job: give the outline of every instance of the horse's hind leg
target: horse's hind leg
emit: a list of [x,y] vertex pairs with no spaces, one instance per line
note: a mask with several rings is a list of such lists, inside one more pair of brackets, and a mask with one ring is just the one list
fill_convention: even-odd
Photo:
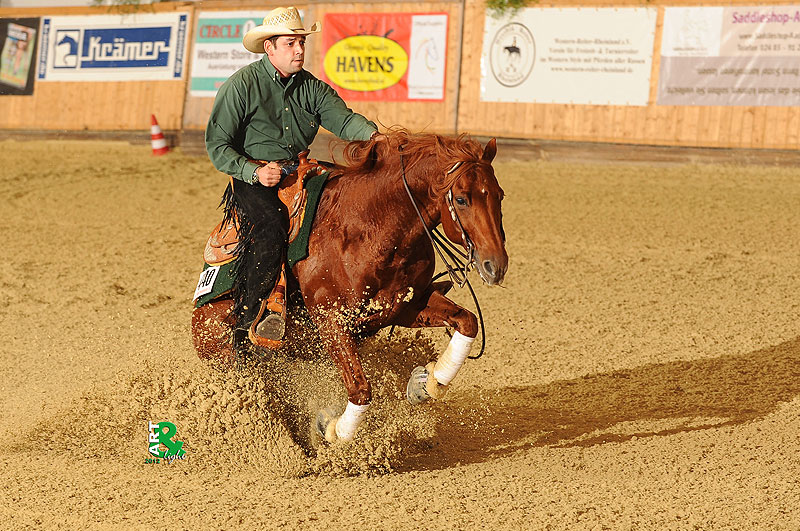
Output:
[[221,299],[204,305],[193,310],[192,315],[191,329],[194,346],[200,358],[211,362],[222,370],[232,367],[235,357],[233,346],[233,317],[232,313],[233,303],[231,299]]
[[434,362],[429,363],[426,367],[418,367],[413,370],[407,388],[407,398],[410,403],[415,404],[423,402],[431,398],[441,398],[467,358],[478,331],[478,325],[476,316],[447,298],[441,292],[443,287],[434,285],[427,294],[427,305],[417,312],[410,311],[401,316],[396,324],[413,328],[447,326],[455,328],[455,332],[444,353]]

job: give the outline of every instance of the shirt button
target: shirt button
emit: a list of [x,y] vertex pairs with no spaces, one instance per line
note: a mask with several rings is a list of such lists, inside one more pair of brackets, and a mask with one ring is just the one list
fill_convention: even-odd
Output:
[[284,128],[287,130],[290,128],[287,126]]
[[289,108],[287,107],[286,106],[285,111],[289,111]]
[[290,148],[293,146],[290,144],[287,146]]

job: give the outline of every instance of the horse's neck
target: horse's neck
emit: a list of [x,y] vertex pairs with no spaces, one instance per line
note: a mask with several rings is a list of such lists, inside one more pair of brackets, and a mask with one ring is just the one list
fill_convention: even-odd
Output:
[[[432,191],[433,183],[430,177],[435,172],[430,169],[435,167],[435,160],[426,160],[422,159],[410,168],[400,169],[401,175],[398,180],[396,175],[388,177],[399,184],[392,187],[393,192],[399,196],[399,203],[407,206],[406,210],[413,222],[418,224],[419,216],[414,205],[421,211],[429,228],[435,227],[440,221],[439,200]],[[403,174],[408,185],[408,191],[403,181]],[[413,201],[408,195],[410,190]]]
[[414,205],[416,205],[429,229],[439,225],[441,216],[438,206],[438,201],[431,193],[430,168],[434,161],[420,161],[412,166],[405,168],[405,174],[413,200],[413,204],[403,181],[403,171],[398,160],[391,160],[376,172],[370,174],[348,175],[346,168],[331,190],[333,201],[329,206],[323,206],[320,214],[324,216],[327,208],[353,209],[362,212],[362,217],[352,218],[355,223],[373,222],[373,217],[383,223],[390,222],[392,226],[401,230],[411,239],[425,236],[425,231],[420,220],[420,215]]

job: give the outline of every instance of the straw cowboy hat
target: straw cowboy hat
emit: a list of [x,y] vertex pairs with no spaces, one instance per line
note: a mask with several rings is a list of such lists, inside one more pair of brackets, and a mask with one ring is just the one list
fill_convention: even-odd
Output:
[[309,29],[305,29],[298,11],[295,7],[286,8],[280,7],[271,11],[263,20],[262,25],[256,26],[246,33],[243,39],[243,44],[246,49],[254,53],[264,53],[264,41],[276,35],[306,35],[319,32],[321,28],[320,22],[315,22]]

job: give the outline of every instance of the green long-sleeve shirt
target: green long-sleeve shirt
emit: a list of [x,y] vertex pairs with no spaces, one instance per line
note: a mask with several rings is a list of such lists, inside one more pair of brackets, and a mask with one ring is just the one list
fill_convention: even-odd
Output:
[[316,135],[320,125],[344,140],[367,140],[378,127],[363,116],[352,111],[329,85],[303,70],[283,81],[265,54],[261,60],[244,67],[232,75],[219,90],[211,112],[205,135],[206,148],[211,161],[218,170],[249,183],[257,166],[246,159],[269,160],[293,159],[310,145]]

